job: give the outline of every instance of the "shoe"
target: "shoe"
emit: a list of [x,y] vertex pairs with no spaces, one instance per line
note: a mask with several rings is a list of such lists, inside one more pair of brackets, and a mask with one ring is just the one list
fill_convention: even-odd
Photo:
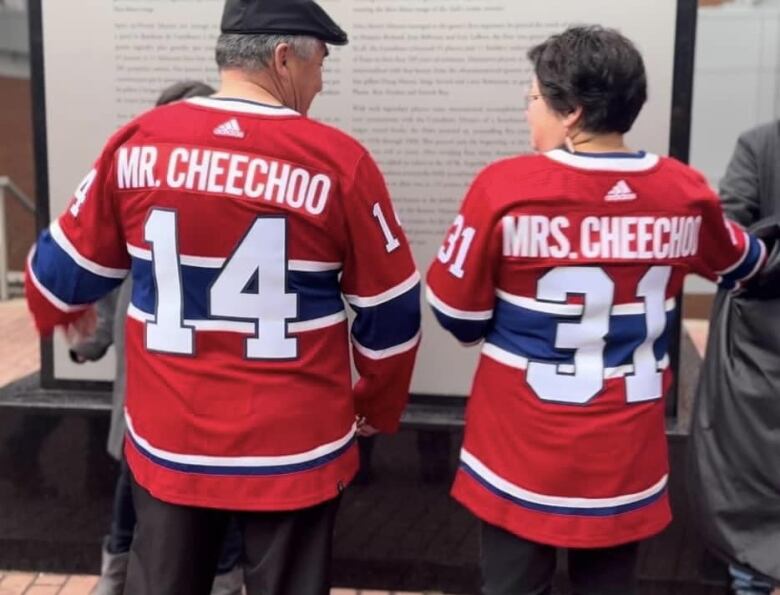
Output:
[[243,569],[239,563],[233,569],[223,574],[216,575],[211,591],[211,595],[241,595],[243,592],[244,579],[243,574]]
[[91,592],[91,595],[123,595],[127,571],[129,552],[117,554],[111,554],[107,549],[107,539],[104,541],[102,553],[101,574],[99,580]]

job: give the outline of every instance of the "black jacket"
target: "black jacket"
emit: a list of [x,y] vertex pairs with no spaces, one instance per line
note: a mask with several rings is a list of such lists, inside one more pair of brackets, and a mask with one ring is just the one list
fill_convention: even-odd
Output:
[[[692,422],[690,444],[689,487],[697,520],[709,547],[727,559],[748,566],[780,582],[780,244],[775,244],[770,253],[767,265],[758,278],[745,292],[735,294],[722,290],[717,294],[712,314],[706,355],[698,384]],[[770,245],[780,236],[780,227],[774,215],[753,226],[751,231],[767,240]]]

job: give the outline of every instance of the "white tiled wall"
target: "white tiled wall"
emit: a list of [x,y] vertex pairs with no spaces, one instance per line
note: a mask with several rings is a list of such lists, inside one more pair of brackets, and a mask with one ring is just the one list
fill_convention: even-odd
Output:
[[691,163],[705,174],[715,186],[722,176],[736,140],[740,133],[760,123],[770,121],[778,116],[778,101],[780,94],[780,4],[772,2],[750,7],[724,5],[716,8],[702,8],[699,12],[692,120]]
[[[699,10],[695,70],[690,161],[692,165],[704,173],[715,188],[724,173],[739,134],[757,125],[780,117],[780,0],[765,0],[752,6],[728,4],[717,7],[704,7]],[[712,284],[691,276],[686,284],[686,291],[690,293],[708,293],[713,291]]]

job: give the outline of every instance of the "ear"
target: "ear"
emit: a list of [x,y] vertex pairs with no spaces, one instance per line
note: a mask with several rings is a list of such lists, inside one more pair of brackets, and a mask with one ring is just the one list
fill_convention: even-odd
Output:
[[561,122],[568,131],[574,129],[581,118],[583,113],[583,109],[582,106],[578,106],[572,111],[566,115],[561,118]]
[[286,43],[282,43],[277,45],[274,51],[273,62],[274,69],[280,74],[285,75],[288,71],[288,66],[287,64],[291,51],[290,45]]

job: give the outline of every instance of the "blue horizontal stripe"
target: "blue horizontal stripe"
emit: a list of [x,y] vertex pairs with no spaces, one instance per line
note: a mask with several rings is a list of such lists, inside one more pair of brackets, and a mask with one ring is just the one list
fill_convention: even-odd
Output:
[[729,273],[723,275],[719,284],[722,288],[731,289],[741,280],[750,275],[761,257],[761,246],[758,239],[748,234],[749,247],[748,252],[742,263]]
[[318,458],[296,464],[269,466],[248,466],[244,467],[228,466],[217,466],[179,463],[164,459],[151,453],[141,446],[128,431],[129,438],[140,454],[159,466],[175,471],[193,474],[229,476],[267,476],[280,475],[303,472],[322,467],[335,460],[347,452],[355,443],[354,436],[342,447],[333,452]]
[[509,494],[492,485],[483,478],[473,469],[465,463],[461,461],[460,468],[493,494],[529,510],[545,513],[571,516],[602,517],[613,516],[637,510],[650,505],[662,498],[666,491],[666,486],[656,493],[636,502],[619,505],[595,508],[583,508],[549,505],[528,501]]
[[[532,310],[498,299],[495,306],[494,324],[487,337],[486,341],[511,353],[536,361],[559,364],[574,364],[574,349],[559,349],[555,347],[558,324],[563,323],[577,323],[581,316],[562,316]],[[644,314],[630,315],[614,315],[610,317],[608,333],[605,339],[604,364],[609,368],[630,364],[635,350],[645,341],[647,334],[646,318]],[[654,354],[659,361],[667,354],[670,331],[675,312],[666,312],[667,325],[664,332],[654,343]]]
[[445,314],[433,306],[431,307],[440,325],[456,337],[460,341],[464,343],[472,343],[480,340],[486,336],[490,330],[493,323],[493,319],[481,320],[466,320],[449,316]]
[[45,230],[39,238],[31,265],[35,276],[45,288],[64,303],[75,306],[93,303],[117,287],[122,283],[122,279],[110,278],[95,274],[82,267],[54,240],[49,231]]
[[419,332],[421,319],[420,306],[420,283],[393,299],[376,306],[368,307],[361,307],[350,305],[357,315],[352,326],[352,333],[356,340],[363,346],[373,350],[387,349],[411,340]]
[[[294,321],[305,321],[317,319],[343,311],[344,307],[341,295],[337,271],[313,272],[288,271],[287,282],[287,292],[298,295],[298,317]],[[204,320],[213,318],[208,314],[208,298],[210,288],[222,269],[180,265],[184,297],[183,306],[183,317],[188,320]],[[151,261],[137,258],[132,259],[133,289],[132,302],[135,307],[144,312],[151,313],[155,312],[157,295]]]

